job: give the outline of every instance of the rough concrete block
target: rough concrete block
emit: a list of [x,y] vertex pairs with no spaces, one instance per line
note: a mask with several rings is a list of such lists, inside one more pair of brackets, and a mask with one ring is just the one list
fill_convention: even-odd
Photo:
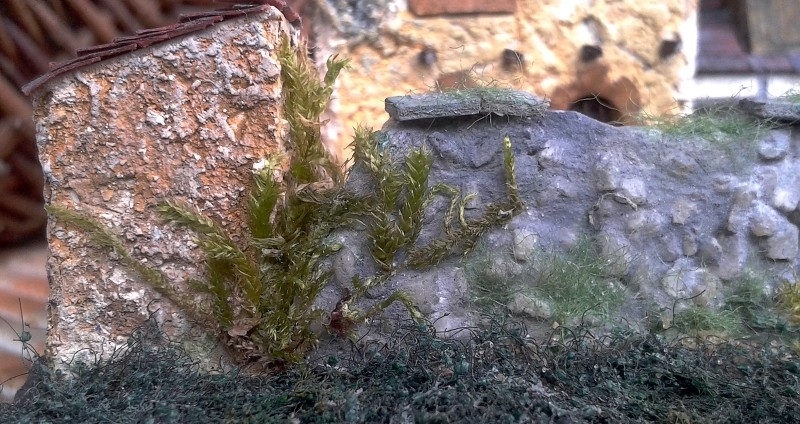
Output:
[[388,97],[385,101],[385,108],[390,117],[398,121],[465,116],[484,114],[494,114],[504,116],[516,116],[523,117],[540,116],[548,106],[548,102],[531,94],[521,91],[508,89],[478,88],[436,93],[418,94]]
[[[180,289],[187,278],[198,278],[203,266],[203,257],[189,232],[166,226],[153,208],[165,199],[185,202],[218,222],[238,241],[246,227],[246,193],[252,181],[253,165],[267,155],[285,154],[280,68],[275,52],[283,36],[294,32],[281,15],[271,9],[267,12],[221,22],[207,29],[59,75],[37,89],[34,99],[38,149],[45,171],[45,202],[92,216],[120,236],[133,256],[166,275]],[[74,359],[87,360],[113,352],[153,312],[173,339],[198,332],[196,323],[122,264],[105,248],[91,244],[85,232],[51,218],[47,229],[51,255],[48,264],[51,292],[46,354],[58,368]]]

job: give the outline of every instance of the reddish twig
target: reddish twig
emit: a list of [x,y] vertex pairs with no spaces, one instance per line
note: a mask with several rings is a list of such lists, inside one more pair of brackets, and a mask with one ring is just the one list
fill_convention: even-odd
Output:
[[[164,27],[137,31],[136,35],[123,37],[117,37],[110,43],[78,50],[78,57],[58,65],[22,87],[22,91],[27,95],[51,79],[74,69],[131,51],[165,41],[203,29],[220,21],[255,13],[263,12],[269,7],[274,7],[279,10],[290,23],[296,27],[300,27],[301,21],[299,14],[290,7],[282,0],[258,0],[254,1],[238,0],[216,0],[216,3],[237,4],[227,9],[209,12],[204,12],[181,16],[178,23]],[[78,2],[86,0],[69,0],[73,2]]]

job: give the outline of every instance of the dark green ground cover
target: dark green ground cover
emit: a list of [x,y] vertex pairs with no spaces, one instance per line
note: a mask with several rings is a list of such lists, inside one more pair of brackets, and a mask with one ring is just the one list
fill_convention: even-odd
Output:
[[586,329],[554,330],[549,340],[539,344],[521,337],[526,331],[519,323],[488,320],[485,329],[461,329],[472,341],[444,338],[427,326],[408,321],[384,343],[352,343],[345,354],[311,358],[306,364],[256,378],[241,372],[211,374],[203,373],[179,346],[166,338],[150,320],[133,333],[126,347],[107,360],[88,365],[72,364],[73,379],[52,372],[40,362],[35,364],[32,373],[33,383],[15,403],[0,406],[0,423],[370,423],[560,423],[587,422],[608,423],[705,423],[777,423],[800,422],[800,361],[791,350],[774,343],[747,344],[694,339],[665,341],[657,336],[622,333],[596,338]]

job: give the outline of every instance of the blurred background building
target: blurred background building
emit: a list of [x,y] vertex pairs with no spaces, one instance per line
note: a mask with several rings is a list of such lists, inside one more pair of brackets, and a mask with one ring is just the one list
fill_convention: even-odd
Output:
[[352,67],[339,82],[337,98],[332,107],[328,139],[347,144],[354,126],[361,124],[378,129],[385,118],[382,99],[393,95],[479,86],[511,87],[525,90],[550,99],[553,109],[579,111],[605,122],[630,123],[638,113],[657,115],[680,112],[690,100],[683,86],[693,76],[697,35],[697,5],[695,0],[664,0],[657,2],[630,0],[606,1],[524,0],[464,1],[411,0],[404,1],[367,0],[359,3],[360,10],[351,10],[345,1],[318,2],[309,19],[317,60],[321,61],[332,53],[340,53],[351,59]]
[[[800,87],[800,33],[791,29],[800,18],[796,0],[664,0],[656,3],[633,0],[403,0],[287,0],[304,18],[303,32],[320,67],[335,52],[351,59],[351,68],[340,77],[324,134],[331,150],[343,159],[353,126],[363,124],[378,129],[386,119],[382,99],[392,95],[490,85],[520,88],[550,99],[553,109],[574,110],[614,125],[632,123],[639,114],[657,115],[687,112],[694,106],[738,96],[765,99]],[[43,238],[46,216],[42,207],[42,171],[37,158],[30,100],[19,92],[22,85],[49,69],[50,63],[70,59],[78,48],[110,42],[114,37],[175,22],[179,14],[215,8],[212,0],[5,0],[0,3],[0,317],[7,322],[0,322],[0,382],[7,380],[0,398],[8,401],[23,382],[26,366],[16,332],[31,331],[33,345],[41,353],[45,337],[48,290],[45,267],[48,252]]]

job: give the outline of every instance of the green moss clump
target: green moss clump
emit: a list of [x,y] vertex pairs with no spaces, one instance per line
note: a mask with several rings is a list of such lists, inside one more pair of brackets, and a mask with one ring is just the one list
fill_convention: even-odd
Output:
[[[408,294],[397,291],[363,311],[350,308],[350,304],[363,298],[368,290],[386,282],[394,269],[396,252],[402,248],[410,249],[410,263],[418,266],[437,262],[458,246],[468,249],[490,227],[505,222],[523,207],[516,189],[510,140],[505,138],[505,168],[510,201],[505,204],[488,206],[482,219],[468,222],[464,218],[464,209],[470,195],[461,200],[459,215],[461,228],[451,229],[451,223],[458,206],[458,191],[445,185],[427,186],[433,158],[425,148],[413,149],[405,156],[403,167],[379,148],[376,133],[363,129],[358,130],[353,143],[355,160],[367,168],[376,181],[377,192],[360,199],[344,189],[345,175],[326,150],[321,140],[320,119],[332,92],[335,80],[348,61],[330,58],[326,75],[320,80],[304,49],[296,52],[285,38],[278,50],[291,147],[288,168],[280,181],[275,178],[285,158],[265,158],[254,173],[247,209],[248,235],[239,243],[235,242],[218,223],[204,216],[192,206],[168,200],[156,207],[165,221],[190,229],[205,258],[205,279],[188,281],[193,289],[208,296],[209,304],[198,304],[190,297],[178,292],[162,274],[133,258],[120,239],[102,224],[92,218],[56,207],[49,208],[54,215],[85,230],[98,245],[111,247],[125,265],[136,271],[160,293],[171,299],[200,322],[210,323],[242,363],[257,363],[267,366],[300,361],[317,342],[317,334],[311,330],[313,323],[322,321],[327,312],[314,308],[314,302],[331,276],[319,266],[319,260],[340,247],[326,242],[333,229],[359,222],[367,222],[373,257],[383,272],[370,277],[352,276],[353,291],[344,295],[330,315],[329,329],[345,336],[354,325],[370,319],[396,302],[402,303],[416,320],[424,319]],[[421,230],[425,207],[437,193],[451,196],[451,205],[445,217],[447,232],[445,240],[418,250],[413,246]]]
[[[460,192],[455,188],[444,186],[438,186],[432,194],[443,193],[451,196],[451,205],[445,217],[445,236],[423,247],[415,247],[408,252],[408,264],[413,267],[423,267],[437,264],[455,250],[469,251],[474,247],[480,236],[490,229],[503,225],[525,208],[521,200],[518,191],[515,174],[515,166],[510,137],[505,136],[503,145],[504,153],[504,166],[506,181],[506,185],[509,197],[508,201],[500,204],[488,204],[481,217],[475,220],[467,221],[464,216],[465,207],[474,195],[468,195],[463,198],[460,204],[456,203]],[[456,206],[458,204],[459,220],[460,226],[453,228],[451,224]]]
[[313,303],[329,277],[318,265],[319,259],[338,247],[324,242],[331,230],[345,223],[358,204],[342,192],[343,173],[324,148],[320,132],[320,116],[327,104],[336,78],[348,61],[334,58],[329,59],[327,73],[321,82],[303,47],[298,53],[285,38],[277,52],[282,68],[285,115],[290,127],[291,145],[288,171],[279,183],[272,175],[279,171],[280,158],[266,158],[254,175],[247,209],[249,234],[240,245],[233,241],[221,226],[189,205],[167,200],[156,208],[166,221],[190,229],[206,259],[205,280],[188,282],[192,288],[208,295],[212,305],[198,305],[186,296],[178,293],[161,273],[132,258],[118,237],[94,219],[55,207],[50,209],[55,215],[87,231],[98,244],[111,247],[126,265],[139,273],[158,291],[203,322],[214,322],[220,335],[244,362],[282,363],[299,361],[306,350],[316,344],[316,335],[310,330],[312,323],[321,319],[325,312],[313,308]]
[[400,248],[412,245],[420,232],[425,207],[430,199],[428,188],[428,180],[433,159],[426,148],[413,149],[407,154],[403,168],[398,166],[390,155],[378,149],[377,134],[364,128],[357,128],[353,144],[355,160],[369,172],[375,181],[378,194],[367,216],[370,241],[374,260],[386,272],[391,272],[395,267],[395,255]]
[[698,335],[711,333],[726,336],[730,336],[738,333],[741,329],[741,317],[733,311],[727,310],[714,310],[708,307],[692,306],[688,308],[677,312],[673,316],[672,328],[683,334],[691,334]]
[[795,324],[800,325],[800,282],[799,284],[796,277],[794,282],[785,282],[776,295],[776,299],[778,307],[787,313],[791,321]]
[[335,82],[341,72],[347,65],[349,61],[335,56],[330,57],[326,63],[327,71],[321,82],[315,67],[311,60],[301,59],[309,55],[304,45],[296,51],[285,38],[277,52],[281,67],[281,76],[283,80],[284,114],[289,124],[293,153],[298,159],[291,162],[290,174],[297,184],[305,184],[325,180],[326,174],[337,183],[343,183],[343,173],[340,166],[334,162],[326,150],[320,132],[321,123],[320,117],[326,108],[334,88]]

